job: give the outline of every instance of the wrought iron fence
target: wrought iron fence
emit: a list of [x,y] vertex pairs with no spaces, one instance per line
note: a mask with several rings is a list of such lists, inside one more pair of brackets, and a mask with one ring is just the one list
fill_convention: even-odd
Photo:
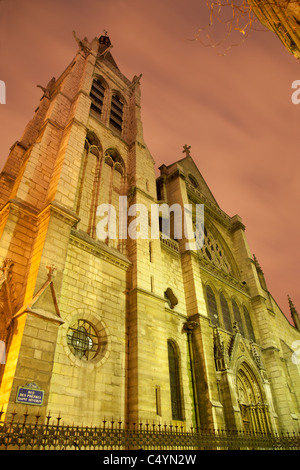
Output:
[[46,417],[45,422],[41,423],[42,418],[37,414],[32,422],[32,415],[28,421],[28,415],[26,411],[20,419],[13,413],[11,419],[0,422],[0,450],[160,450],[188,451],[205,450],[300,450],[300,433],[270,434],[222,430],[197,429],[191,428],[188,432],[179,426],[160,424],[141,423],[129,425],[120,421],[102,421],[99,426],[86,426],[64,425],[60,416],[50,423],[51,415]]

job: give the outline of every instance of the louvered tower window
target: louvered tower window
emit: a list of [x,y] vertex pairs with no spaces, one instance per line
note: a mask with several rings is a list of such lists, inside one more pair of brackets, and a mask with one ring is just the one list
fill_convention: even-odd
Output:
[[112,98],[111,104],[110,119],[110,124],[112,127],[120,132],[122,131],[123,113],[123,104],[117,95],[113,95]]
[[95,115],[99,118],[101,117],[102,109],[104,100],[105,88],[103,84],[100,79],[96,79],[93,81],[92,88],[90,93],[91,101],[92,101],[91,106],[91,110],[92,110],[94,115]]
[[228,304],[225,297],[223,293],[220,294],[220,299],[221,307],[223,318],[225,329],[230,332],[232,332],[232,327],[229,309]]
[[215,296],[210,286],[207,286],[206,289],[207,304],[210,317],[211,321],[213,325],[218,326],[219,324],[218,312],[216,300]]
[[170,386],[171,396],[172,418],[174,420],[183,420],[181,393],[180,382],[179,360],[178,355],[176,349],[174,345],[171,341],[168,341],[168,356],[169,366]]

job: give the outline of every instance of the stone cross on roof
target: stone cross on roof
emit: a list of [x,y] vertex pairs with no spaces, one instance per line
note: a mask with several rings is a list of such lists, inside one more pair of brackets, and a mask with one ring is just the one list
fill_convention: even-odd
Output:
[[190,148],[192,147],[185,144],[183,147],[183,152],[181,153],[186,153],[186,156],[189,157],[190,155]]

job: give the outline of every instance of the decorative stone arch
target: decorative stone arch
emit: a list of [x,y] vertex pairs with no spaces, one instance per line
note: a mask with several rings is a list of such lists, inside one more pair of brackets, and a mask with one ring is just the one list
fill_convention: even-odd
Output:
[[245,356],[242,356],[237,362],[235,369],[237,380],[236,384],[237,390],[237,396],[240,403],[247,404],[255,404],[264,402],[264,398],[261,385],[260,384],[261,381],[259,376],[254,369],[249,363]]
[[98,73],[96,71],[93,75],[93,80],[97,80],[101,81],[106,89],[110,90],[110,88],[109,84],[105,78],[103,77],[104,76]]
[[127,106],[128,102],[127,104],[127,100],[124,96],[123,93],[119,92],[121,91],[115,88],[113,88],[111,89],[111,93],[112,97],[114,95],[118,97],[122,102],[124,106]]
[[[104,163],[110,167],[111,167],[110,176],[110,198],[113,194],[113,191],[117,192],[118,196],[126,194],[126,185],[127,177],[126,166],[123,158],[118,150],[114,147],[110,147],[105,150],[104,155]],[[111,199],[108,201],[111,205],[113,202]],[[118,201],[114,201],[116,202],[118,206]]]
[[85,148],[90,152],[96,156],[97,158],[101,158],[103,154],[103,149],[100,141],[98,137],[94,131],[88,129],[85,142]]
[[220,398],[223,408],[223,414],[226,425],[229,429],[245,430],[253,432],[269,432],[276,427],[274,406],[269,382],[266,376],[263,364],[257,350],[253,351],[253,343],[249,344],[237,330],[236,330],[227,343],[224,342],[224,336],[220,330],[216,327],[214,338],[214,351],[218,384],[218,388],[220,393]]
[[119,151],[115,148],[111,147],[107,149],[106,150],[104,154],[104,162],[113,168],[123,176],[127,175],[126,174],[126,168],[124,160],[121,155]]
[[236,394],[238,403],[241,413],[241,418],[243,430],[257,433],[260,432],[267,433],[271,431],[271,426],[270,422],[268,405],[262,381],[259,375],[256,371],[254,367],[250,366],[249,362],[243,356],[237,361],[236,368]]

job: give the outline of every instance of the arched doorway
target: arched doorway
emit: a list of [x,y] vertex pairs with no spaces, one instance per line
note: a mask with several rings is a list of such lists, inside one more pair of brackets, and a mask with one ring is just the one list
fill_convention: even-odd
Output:
[[240,406],[242,422],[244,430],[250,432],[261,432],[266,433],[271,432],[270,422],[269,417],[268,406],[265,402],[261,388],[255,375],[251,368],[244,361],[240,367],[237,374],[237,391],[239,406]]

